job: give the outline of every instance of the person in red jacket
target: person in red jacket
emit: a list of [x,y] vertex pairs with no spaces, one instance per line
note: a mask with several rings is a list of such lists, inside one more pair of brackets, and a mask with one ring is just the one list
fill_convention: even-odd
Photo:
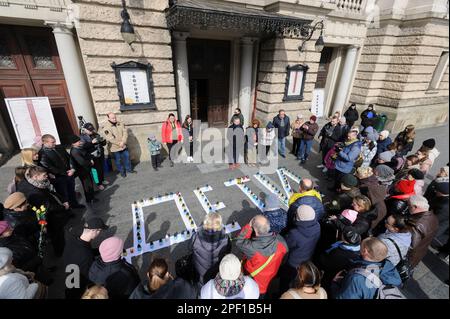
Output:
[[163,123],[161,137],[162,135],[162,143],[166,143],[168,150],[169,154],[170,166],[173,168],[174,164],[171,156],[176,154],[171,154],[172,147],[179,142],[183,142],[182,130],[181,123],[175,117],[174,113],[169,113],[167,120]]
[[243,254],[243,265],[245,272],[255,280],[259,286],[260,296],[261,300],[264,296],[271,281],[276,275],[285,255],[289,251],[284,238],[270,231],[270,222],[264,215],[256,215],[241,231],[236,240],[236,246]]

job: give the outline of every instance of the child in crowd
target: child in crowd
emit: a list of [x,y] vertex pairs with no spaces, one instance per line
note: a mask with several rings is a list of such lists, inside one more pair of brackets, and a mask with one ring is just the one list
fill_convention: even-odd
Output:
[[147,143],[148,143],[148,147],[151,157],[152,166],[155,171],[158,171],[158,167],[162,167],[161,164],[160,154],[161,150],[162,144],[157,140],[155,135],[149,135]]

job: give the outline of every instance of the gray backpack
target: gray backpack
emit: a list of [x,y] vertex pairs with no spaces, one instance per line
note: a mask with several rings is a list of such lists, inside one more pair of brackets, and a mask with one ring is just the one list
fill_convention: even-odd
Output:
[[364,268],[356,268],[355,272],[365,277],[373,287],[376,287],[377,289],[374,299],[406,299],[402,292],[400,291],[398,287],[391,285],[387,285],[383,284],[379,277],[376,273],[371,272]]

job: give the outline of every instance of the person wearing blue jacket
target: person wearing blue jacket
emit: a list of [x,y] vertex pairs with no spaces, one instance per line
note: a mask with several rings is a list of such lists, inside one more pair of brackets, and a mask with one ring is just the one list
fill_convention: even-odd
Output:
[[346,174],[353,172],[355,162],[359,157],[361,153],[362,142],[358,140],[359,129],[353,127],[348,133],[346,142],[341,146],[339,146],[338,153],[337,157],[335,161],[335,189],[337,189],[340,185],[341,178]]
[[297,268],[304,262],[310,260],[315,250],[318,241],[320,237],[320,225],[316,217],[316,213],[312,207],[307,205],[300,205],[297,210],[295,220],[292,225],[288,228],[287,232],[284,236],[286,242],[289,249],[287,261],[284,265],[280,267],[280,291],[286,291],[294,281],[297,275]]
[[361,246],[361,259],[355,261],[351,270],[347,272],[343,278],[341,276],[343,272],[338,273],[333,281],[331,289],[334,299],[374,299],[377,293],[378,287],[372,283],[372,281],[367,278],[367,274],[372,273],[372,276],[377,276],[383,285],[401,286],[402,282],[399,273],[393,264],[387,259],[388,249],[386,245],[380,240],[374,237],[370,237],[362,241]]

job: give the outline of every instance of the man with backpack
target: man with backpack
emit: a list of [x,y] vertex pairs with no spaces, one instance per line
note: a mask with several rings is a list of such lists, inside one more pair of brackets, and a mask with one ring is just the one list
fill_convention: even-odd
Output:
[[394,265],[387,259],[388,249],[386,245],[380,240],[374,237],[369,237],[362,241],[360,251],[361,259],[355,261],[354,268],[346,272],[345,270],[338,273],[334,279],[331,287],[332,293],[335,299],[403,299],[404,297],[397,288],[402,282],[399,274]]

